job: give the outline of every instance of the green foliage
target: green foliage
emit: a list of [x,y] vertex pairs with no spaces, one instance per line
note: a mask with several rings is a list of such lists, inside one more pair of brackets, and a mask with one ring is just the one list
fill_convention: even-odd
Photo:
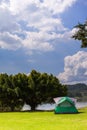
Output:
[[49,103],[53,102],[53,99],[54,97],[63,96],[67,95],[67,91],[66,86],[60,84],[59,80],[54,76],[52,74],[48,75],[47,73],[40,73],[34,70],[33,69],[29,76],[28,84],[31,90],[31,93],[29,97],[28,98],[27,104],[29,104],[30,105],[32,110],[36,110],[35,109],[38,104],[45,103]]
[[24,103],[26,103],[30,105],[31,106],[31,110],[35,110],[38,104],[45,103],[49,103],[53,102],[53,98],[55,97],[68,95],[67,94],[67,90],[66,86],[62,85],[56,77],[51,74],[49,75],[46,73],[40,73],[35,70],[32,70],[30,74],[28,75],[23,74],[19,73],[15,75],[0,74],[0,104],[1,108],[8,108],[12,111],[16,110],[17,108],[21,108]]
[[84,24],[78,23],[79,24],[74,27],[74,28],[78,29],[74,35],[71,37],[74,38],[76,40],[80,40],[82,42],[81,46],[82,48],[86,48],[87,46],[87,20]]
[[18,86],[15,86],[15,82],[13,82],[13,80],[14,76],[9,76],[6,74],[0,74],[0,95],[1,107],[4,111],[6,107],[7,108],[9,109],[7,110],[11,109],[9,110],[14,111],[16,107],[19,107],[20,102],[19,98],[19,94],[18,90],[19,90]]

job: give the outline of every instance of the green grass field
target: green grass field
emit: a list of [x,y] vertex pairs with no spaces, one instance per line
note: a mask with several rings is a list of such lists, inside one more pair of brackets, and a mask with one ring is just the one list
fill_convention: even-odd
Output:
[[80,113],[78,114],[54,114],[54,112],[15,112],[11,113],[11,112],[4,113],[0,113],[0,130],[87,130],[87,108],[84,108],[79,110]]

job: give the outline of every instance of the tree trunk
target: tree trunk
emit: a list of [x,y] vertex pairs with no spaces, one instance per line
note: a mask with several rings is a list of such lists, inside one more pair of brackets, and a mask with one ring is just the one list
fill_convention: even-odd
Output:
[[36,106],[37,105],[33,104],[29,106],[31,106],[31,111],[35,111],[36,107]]
[[12,113],[14,111],[15,107],[13,104],[12,106],[10,106]]
[[35,111],[35,106],[33,106],[35,105],[31,106],[31,111]]

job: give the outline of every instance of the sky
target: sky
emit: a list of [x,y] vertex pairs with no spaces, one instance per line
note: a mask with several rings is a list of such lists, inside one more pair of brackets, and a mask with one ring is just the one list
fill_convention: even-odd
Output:
[[34,69],[39,72],[44,73],[52,74],[55,76],[57,76],[61,83],[66,84],[82,83],[86,83],[87,85],[87,48],[81,48],[81,42],[73,39],[71,37],[75,32],[74,26],[78,24],[78,22],[83,23],[84,23],[87,18],[87,1],[83,0],[50,0],[52,1],[46,0],[0,0],[0,73],[15,74],[19,73],[23,73],[27,74],[29,73]]

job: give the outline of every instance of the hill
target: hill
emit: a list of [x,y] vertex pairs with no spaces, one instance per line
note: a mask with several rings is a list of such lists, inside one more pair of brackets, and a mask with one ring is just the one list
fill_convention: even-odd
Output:
[[80,83],[72,85],[67,85],[68,91],[68,96],[77,98],[78,101],[87,101],[87,85],[85,84]]

